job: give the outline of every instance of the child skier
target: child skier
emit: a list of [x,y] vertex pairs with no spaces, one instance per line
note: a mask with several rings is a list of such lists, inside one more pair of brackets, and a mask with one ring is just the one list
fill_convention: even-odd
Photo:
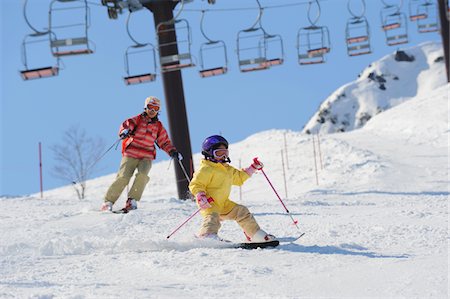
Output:
[[239,170],[229,165],[228,141],[223,137],[216,134],[205,139],[202,145],[202,153],[205,157],[201,162],[200,167],[194,174],[193,178],[189,186],[190,190],[195,197],[198,205],[201,209],[203,220],[199,233],[199,237],[220,239],[217,235],[223,220],[233,220],[237,222],[243,230],[246,236],[248,241],[256,243],[275,241],[276,238],[262,230],[247,207],[238,204],[230,200],[229,197],[232,185],[240,186],[255,172],[263,168],[263,164],[257,160],[245,169]]
[[112,211],[112,207],[124,189],[128,184],[136,169],[137,173],[134,181],[128,193],[128,197],[125,208],[123,210],[127,211],[137,209],[137,202],[141,197],[145,187],[149,180],[148,174],[152,165],[152,161],[156,156],[155,144],[167,153],[173,158],[180,160],[183,159],[181,155],[172,144],[168,136],[167,132],[158,118],[160,107],[160,100],[155,97],[151,96],[145,99],[144,112],[139,115],[135,116],[124,121],[121,126],[119,132],[119,136],[122,140],[122,158],[118,174],[115,180],[109,188],[105,196],[103,205],[101,207],[101,211]]

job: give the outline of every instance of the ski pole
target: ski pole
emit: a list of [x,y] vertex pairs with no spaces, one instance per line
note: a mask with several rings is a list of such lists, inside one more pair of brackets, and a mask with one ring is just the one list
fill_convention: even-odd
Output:
[[[260,169],[263,174],[274,192],[278,198],[285,210],[288,214],[292,220],[297,229],[300,230],[297,224],[298,222],[299,221],[295,220],[294,219],[285,205],[278,193],[275,189],[273,185],[266,174],[262,168]],[[256,164],[260,164],[257,157],[256,156],[253,160]]]
[[[192,214],[181,224],[171,233],[166,237],[168,239],[174,234],[183,226],[190,220],[199,212],[200,212],[202,208],[199,208]],[[209,197],[207,200],[209,204],[210,203],[214,201],[213,198]]]
[[186,178],[189,183],[191,182],[189,177],[187,173],[185,168],[182,163],[181,160],[177,160]]
[[99,162],[114,146],[117,146],[121,139],[120,137],[119,139],[118,139],[98,158],[87,168],[86,173],[87,171],[88,170],[89,170]]
[[180,225],[171,233],[166,237],[168,239],[174,234],[183,226],[197,214],[201,209],[202,208],[199,208]]

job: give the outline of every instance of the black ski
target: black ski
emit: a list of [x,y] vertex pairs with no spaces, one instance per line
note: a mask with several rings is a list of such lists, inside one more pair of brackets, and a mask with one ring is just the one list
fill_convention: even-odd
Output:
[[119,214],[125,214],[129,212],[130,211],[124,208],[123,208],[119,210],[113,210],[112,213]]
[[272,241],[257,243],[239,243],[234,245],[235,248],[250,249],[255,249],[262,248],[260,249],[268,248],[272,248],[276,247],[281,243],[277,240]]

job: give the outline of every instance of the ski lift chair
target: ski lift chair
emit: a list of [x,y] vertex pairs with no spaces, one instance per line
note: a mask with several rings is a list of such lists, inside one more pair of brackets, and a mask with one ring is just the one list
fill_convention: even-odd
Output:
[[44,78],[56,76],[59,74],[59,58],[56,59],[56,65],[52,66],[41,67],[35,68],[29,68],[28,63],[29,62],[27,48],[31,43],[46,42],[49,40],[45,39],[30,41],[30,38],[38,38],[50,34],[47,32],[42,33],[38,32],[37,33],[26,35],[22,43],[22,58],[25,69],[20,72],[22,79],[25,80]]
[[[133,45],[128,47],[125,53],[125,64],[126,76],[124,77],[124,81],[126,85],[134,85],[136,84],[152,82],[156,80],[156,56],[154,46],[149,43],[147,44],[141,44]],[[136,60],[140,62],[139,64],[139,68],[144,68],[145,70],[149,70],[149,72],[130,72],[130,62],[135,61],[133,58],[133,60],[129,59],[138,55],[141,57],[142,53],[144,58],[144,59]],[[142,61],[148,62],[148,57],[151,57],[150,64],[148,63],[142,64]]]
[[[200,46],[199,56],[200,62],[200,69],[199,73],[202,78],[226,74],[228,70],[228,63],[227,59],[226,46],[224,42],[219,40],[220,41],[211,41],[204,43]],[[218,63],[212,64],[208,62],[211,56],[214,60],[218,57],[222,59],[221,63],[217,64]],[[214,55],[208,55],[212,53]]]
[[325,61],[325,57],[324,55],[330,52],[330,45],[329,32],[327,27],[321,26],[312,25],[307,27],[302,28],[298,31],[297,38],[298,59],[299,65],[304,65],[324,63]]
[[311,26],[300,28],[297,34],[297,39],[298,61],[300,65],[317,64],[325,62],[325,54],[329,53],[331,49],[329,31],[326,26],[317,26],[316,24],[320,17],[321,13],[320,5],[318,0],[316,0],[315,3],[317,7],[317,15],[312,19],[312,11],[313,1],[309,2],[308,10],[308,14],[307,16]]
[[346,27],[346,38],[347,52],[349,56],[355,56],[367,54],[371,53],[370,39],[369,26],[366,17],[353,17],[348,20]]
[[[204,24],[205,11],[202,11],[202,15],[200,23],[200,30],[207,42],[201,44],[199,52],[200,68],[199,74],[203,78],[220,75],[227,73],[228,69],[228,64],[226,46],[224,42],[220,40],[213,40],[208,37],[205,32],[203,24]],[[220,62],[219,64],[215,61],[219,58]],[[214,63],[209,63],[210,59],[214,61]]]
[[[157,25],[157,33],[160,57],[161,71],[164,72],[177,71],[186,68],[195,66],[192,59],[191,50],[191,31],[188,22],[184,19],[178,19],[171,22],[164,22]],[[163,42],[160,37],[162,36],[173,35],[175,36],[175,42]],[[175,54],[162,56],[166,52],[170,51],[174,52],[178,48],[179,53]]]
[[284,62],[284,51],[283,42],[281,36],[277,34],[275,35],[266,34],[265,39],[263,42],[266,43],[267,47],[266,54],[266,60],[265,65],[266,63],[268,67],[282,65]]
[[392,46],[401,44],[408,43],[407,26],[406,18],[405,14],[401,12],[399,7],[390,5],[383,8],[381,12],[382,28],[385,33],[387,45]]
[[410,21],[418,21],[416,20],[427,18],[427,14],[423,11],[421,11],[420,12],[419,7],[424,4],[424,0],[410,0],[409,5],[409,15]]
[[249,28],[238,32],[237,41],[237,52],[238,58],[239,68],[241,72],[248,72],[268,69],[270,65],[267,63],[267,59],[266,55],[267,51],[267,43],[266,34],[262,28]]
[[49,16],[49,31],[56,33],[50,36],[50,43],[52,54],[56,57],[76,55],[91,54],[93,53],[88,38],[89,16],[90,17],[88,4],[86,0],[53,0],[50,5]]
[[424,18],[417,19],[417,24],[418,32],[421,33],[426,33],[439,31],[439,22],[438,9],[435,3],[432,3],[428,1],[417,7],[418,13],[418,14],[427,16]]

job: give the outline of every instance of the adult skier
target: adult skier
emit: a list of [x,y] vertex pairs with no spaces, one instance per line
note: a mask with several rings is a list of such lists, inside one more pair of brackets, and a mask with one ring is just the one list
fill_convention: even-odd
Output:
[[146,185],[150,179],[148,175],[152,165],[152,161],[156,158],[156,153],[155,144],[173,158],[180,160],[183,159],[181,155],[172,144],[166,130],[158,118],[161,105],[160,100],[153,95],[145,99],[144,112],[128,119],[124,121],[120,127],[119,136],[122,140],[122,158],[116,178],[105,194],[104,201],[101,207],[101,211],[112,211],[114,203],[116,202],[123,190],[128,184],[135,171],[137,171],[134,181],[128,193],[128,197],[124,210],[126,212],[137,209],[137,203],[141,198],[143,192]]

